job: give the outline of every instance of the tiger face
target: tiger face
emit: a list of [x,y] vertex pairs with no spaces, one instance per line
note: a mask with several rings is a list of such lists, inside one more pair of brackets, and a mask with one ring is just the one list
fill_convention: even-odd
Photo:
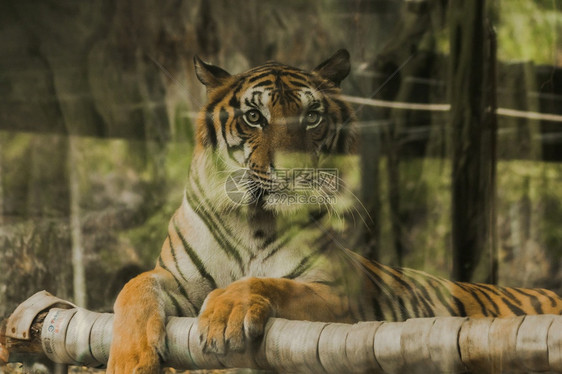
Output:
[[195,68],[197,77],[207,88],[208,102],[202,110],[198,120],[196,156],[213,154],[215,158],[214,165],[222,165],[219,171],[224,176],[228,171],[247,170],[239,184],[248,191],[251,201],[268,208],[280,206],[273,197],[302,195],[327,197],[329,193],[335,192],[338,177],[323,170],[336,170],[333,163],[334,156],[349,153],[353,147],[352,119],[354,114],[348,104],[338,98],[340,84],[350,71],[349,52],[341,50],[310,72],[274,62],[270,62],[238,75],[231,75],[219,67],[207,64],[195,57]]

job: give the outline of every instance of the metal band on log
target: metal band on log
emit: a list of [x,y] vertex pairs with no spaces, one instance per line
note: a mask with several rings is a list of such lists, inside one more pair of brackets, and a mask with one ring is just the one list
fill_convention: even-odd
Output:
[[[202,352],[197,333],[197,318],[168,318],[166,330],[166,365],[181,369],[214,369],[240,367],[275,370],[281,372],[337,373],[345,372],[407,373],[514,372],[562,372],[562,316],[542,315],[502,319],[485,318],[477,319],[454,317],[411,319],[404,322],[364,322],[353,324],[294,321],[273,318],[268,322],[263,339],[252,349],[244,353],[231,353],[221,356]],[[79,308],[68,309],[52,308],[41,319],[40,334],[27,334],[29,344],[40,342],[43,352],[54,362],[92,366],[103,366],[107,361],[111,341],[113,314],[95,313]],[[3,336],[0,342],[18,357],[18,344],[26,344],[23,340]],[[5,334],[23,336],[21,331],[9,332]]]

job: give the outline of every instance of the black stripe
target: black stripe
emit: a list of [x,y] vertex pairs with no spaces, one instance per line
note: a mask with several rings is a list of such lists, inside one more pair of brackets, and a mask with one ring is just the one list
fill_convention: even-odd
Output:
[[460,299],[453,295],[451,295],[452,298],[459,312],[457,315],[458,316],[463,317],[467,316],[467,313],[464,305]]
[[557,303],[556,299],[555,299],[544,290],[539,288],[540,289],[535,289],[536,292],[546,297],[550,300],[551,307],[555,308],[554,307],[558,304]]
[[511,310],[511,312],[518,316],[527,314],[523,311],[523,310],[518,307],[510,302],[507,298],[503,297],[501,299],[504,304]]
[[[391,311],[394,316],[390,319],[393,321],[397,320],[394,310],[393,306],[395,302],[394,297],[394,289],[387,284],[378,273],[376,269],[367,266],[362,262],[360,263],[367,274],[367,276],[372,283],[379,291],[379,299],[386,298],[386,302],[385,304]],[[383,316],[381,319],[384,319],[384,313],[382,309],[381,303],[379,302],[377,307],[381,308],[381,313]],[[373,265],[371,261],[367,262],[371,265]],[[389,293],[391,294],[389,298]]]
[[397,304],[393,301],[395,300],[390,300],[393,302],[388,302],[387,305],[389,307],[392,314],[392,321],[399,321],[398,317],[397,316],[395,308]]
[[277,89],[276,91],[272,92],[271,98],[271,102],[274,106],[278,104],[280,96],[278,93]]
[[351,118],[351,114],[350,109],[345,103],[338,100],[331,101],[337,105],[339,110],[338,115],[339,113],[339,119],[338,117],[337,122],[341,122],[342,125],[346,125],[350,120]]
[[[175,311],[172,315],[177,316],[181,316],[182,314],[182,309],[176,299],[172,297],[170,293],[165,291],[165,294],[170,298]],[[161,257],[158,258],[158,263],[160,267],[169,272],[168,268],[165,266]],[[180,285],[177,279],[174,274],[170,272],[177,284],[183,292],[181,293],[185,292],[182,285]]]
[[[410,284],[405,281],[404,279],[386,268],[381,264],[374,261],[370,263],[379,268],[379,270],[388,275],[401,285],[410,295],[409,299],[410,299],[416,315],[419,313],[419,300],[417,295],[415,291]],[[403,275],[403,273],[398,269],[391,269]]]
[[175,297],[170,293],[165,291],[165,294],[168,298],[173,306],[174,312],[173,312],[169,315],[176,316],[183,316],[183,311],[179,303]]
[[459,282],[454,283],[460,288],[461,288],[471,295],[477,302],[480,306],[482,314],[487,317],[489,314],[488,310],[483,302],[474,290],[469,287],[470,286]]
[[214,125],[213,116],[211,113],[207,112],[205,115],[205,122],[207,131],[207,135],[206,139],[210,142],[210,144],[214,150],[215,149],[217,145],[217,140],[216,133]]
[[211,144],[214,149],[217,145],[217,137],[215,128],[214,123],[214,118],[213,113],[217,105],[225,98],[227,94],[231,94],[234,96],[240,91],[243,86],[244,82],[243,80],[236,82],[230,86],[228,90],[225,90],[226,94],[217,98],[205,107],[205,121],[207,132],[207,139]]
[[[393,321],[398,321],[398,319],[395,310],[396,302],[395,297],[396,293],[394,289],[386,283],[378,273],[378,269],[374,267],[374,261],[370,261],[365,259],[367,263],[363,262],[359,263],[366,272],[369,279],[375,287],[379,289],[378,299],[382,299],[384,297],[386,299],[384,305],[389,309],[392,314],[391,319]],[[381,319],[384,319],[384,313],[382,310],[382,300],[380,300],[377,304],[380,310],[381,315],[382,315]],[[367,264],[373,266],[373,268],[367,266]]]
[[292,79],[292,80],[289,81],[289,83],[297,87],[304,88],[310,88],[310,86],[304,81],[300,81]]
[[[185,282],[180,282],[177,278],[176,276],[164,262],[161,256],[159,256],[158,259],[158,265],[162,268],[170,273],[174,279],[177,284],[181,294],[187,299],[189,300],[189,297],[187,291],[184,286],[187,282],[186,279],[185,279],[182,274],[182,278]],[[176,264],[176,269],[177,267],[177,262]],[[181,271],[180,274],[181,276]]]
[[479,288],[484,289],[498,296],[502,295],[501,294],[497,288],[498,287],[488,285],[486,284],[478,283],[473,285]]
[[229,107],[231,107],[233,109],[234,113],[234,117],[235,119],[243,114],[242,110],[240,108],[240,103],[234,92],[232,95],[232,96],[229,101]]
[[273,81],[269,80],[265,80],[263,81],[258,83],[253,86],[252,87],[252,88],[256,88],[269,85],[273,85]]
[[371,305],[373,306],[374,312],[374,318],[376,321],[380,321],[384,320],[384,315],[381,308],[379,301],[376,296],[375,296],[371,298]]
[[176,232],[179,237],[186,252],[202,277],[208,281],[213,289],[217,288],[217,285],[214,279],[207,271],[203,263],[195,251],[191,247],[183,236],[175,222],[174,223],[174,227]]
[[252,91],[251,101],[255,106],[255,107],[259,108],[263,107],[262,94],[262,92],[258,91],[254,91],[253,93]]
[[240,137],[242,140],[243,141],[247,140],[249,137],[249,135],[244,131],[243,122],[244,121],[239,118],[237,118],[235,122],[235,127],[238,137]]
[[294,236],[287,235],[287,236],[280,241],[274,248],[270,249],[270,250],[263,260],[264,262],[266,261],[279,251],[279,250],[284,248],[285,244],[287,244],[290,240],[294,238]]
[[167,295],[170,299],[173,305],[176,312],[175,313],[176,316],[183,316],[183,309],[178,301],[174,296],[174,295],[168,292],[166,292]]
[[[453,316],[463,316],[461,317],[467,316],[467,313],[464,304],[461,299],[460,299],[453,294],[445,284],[446,281],[456,286],[456,284],[448,281],[437,278],[430,278],[435,282],[441,285],[441,287],[436,287],[436,291],[438,296],[442,302],[443,305],[451,312]],[[440,291],[445,291],[452,300],[458,311],[454,311],[451,305],[444,301],[443,295]]]
[[407,280],[411,280],[412,279],[406,277],[407,276],[403,273],[402,269],[393,269],[396,271],[400,274],[399,278],[403,280],[409,286],[411,290],[412,298],[409,298],[411,306],[412,306],[413,310],[409,311],[408,312],[408,319],[410,316],[410,311],[416,317],[422,317],[421,313],[420,312],[420,298],[415,288],[411,287],[409,283],[404,279],[407,278]]
[[[398,305],[400,306],[401,320],[404,321],[411,317],[406,307],[403,299],[401,298],[403,297],[398,296],[397,299]],[[413,314],[417,317],[418,317],[416,313]]]
[[[233,234],[218,214],[214,211],[212,203],[208,199],[205,194],[205,191],[201,185],[198,175],[195,173],[193,180],[200,196],[201,196],[205,204],[200,206],[200,210],[208,216],[214,226],[221,231],[220,233],[224,240],[225,247],[224,249],[232,253],[232,255],[241,265],[243,261],[239,253],[231,243],[234,242],[238,245],[238,247],[247,249],[238,237],[238,236]],[[206,210],[206,207],[209,207],[210,211]]]
[[501,287],[500,289],[503,293],[505,295],[510,299],[517,305],[521,306],[522,304],[520,300],[513,295],[510,291],[510,289]]
[[[235,108],[239,108],[239,102],[236,97],[245,85],[245,81],[242,79],[232,86],[233,88],[231,91],[232,97],[229,103],[230,106]],[[238,103],[234,106],[233,103]]]
[[[266,248],[278,239],[280,235],[276,232],[271,235],[263,242],[262,247],[264,249]],[[271,256],[268,256],[265,258],[269,257]]]
[[433,308],[428,304],[428,302],[422,299],[423,303],[426,308],[426,312],[423,317],[429,318],[430,317],[435,317],[435,313]]
[[[214,234],[216,233],[221,235],[222,241],[221,241],[225,246],[224,250],[232,251],[232,256],[239,260],[240,264],[242,261],[238,252],[230,243],[235,241],[237,245],[242,246],[241,242],[230,230],[220,217],[213,209],[212,204],[206,196],[205,191],[201,185],[197,174],[192,174],[191,182],[194,182],[197,191],[192,191],[190,187],[186,188],[186,197],[193,210],[202,218],[198,211],[209,220],[207,221],[203,220],[210,225],[207,226],[218,229],[216,230],[209,230]],[[190,192],[198,193],[204,204],[197,205],[195,201],[196,196],[191,196]],[[195,209],[196,205],[198,207],[197,212]],[[205,208],[209,207],[210,211]]]
[[226,129],[227,122],[230,116],[229,115],[227,110],[223,107],[221,107],[219,113],[219,119],[221,126],[221,131],[224,141],[227,146],[229,146],[229,143],[227,142]]
[[288,75],[292,74],[296,76],[311,76],[308,73],[300,69],[278,63],[274,62],[270,62],[263,65],[254,68],[247,72],[246,77],[251,77],[255,75],[255,74],[259,74],[265,72],[269,74],[284,75]]
[[178,262],[175,249],[172,244],[170,236],[168,234],[168,237],[167,237],[171,253],[173,260],[173,262],[175,266],[177,271],[183,280],[187,283],[188,283],[188,281],[187,277],[183,273],[180,268]]
[[310,264],[308,264],[314,253],[303,258],[297,266],[288,274],[282,277],[289,279],[293,279],[303,274],[302,273],[310,267]]
[[264,73],[262,73],[255,76],[251,77],[247,80],[249,82],[247,83],[252,83],[267,76],[272,74],[272,71],[268,70]]
[[158,261],[159,266],[170,273],[174,279],[181,294],[186,300],[193,308],[197,315],[199,313],[199,309],[197,306],[190,298],[187,291],[184,286],[184,283],[180,282],[172,271],[166,266],[161,257],[160,258],[159,256]]
[[[228,231],[221,220],[215,215],[211,216],[211,214],[205,209],[205,205],[210,205],[207,199],[203,197],[204,204],[196,205],[194,197],[190,195],[191,190],[188,185],[185,192],[186,199],[188,203],[192,208],[192,209],[201,219],[213,237],[217,242],[222,250],[231,258],[235,260],[241,271],[243,271],[243,260],[238,252],[230,243],[235,240],[234,236]],[[227,232],[223,234],[223,230]]]
[[458,314],[448,302],[442,292],[442,290],[445,290],[448,295],[452,296],[446,286],[442,286],[444,285],[439,281],[435,279],[429,277],[428,282],[429,283],[438,283],[437,285],[433,284],[434,290],[434,291],[438,299],[441,303],[447,310],[451,316],[453,316],[458,315]]
[[544,314],[542,307],[542,304],[537,297],[537,296],[526,292],[521,289],[517,288],[513,288],[512,290],[521,294],[528,297],[532,306],[537,314]]
[[[305,82],[311,76],[302,71],[295,70],[291,71],[289,70],[285,70],[280,72],[280,76],[286,76],[290,77],[294,79],[301,80]],[[309,87],[308,84],[307,87]]]
[[246,158],[245,156],[245,162],[247,163],[250,159],[257,149],[257,147],[250,145],[252,147],[250,151],[250,152]]
[[[488,306],[487,308],[490,313],[493,317],[496,317],[500,315],[500,310],[498,305],[494,299],[492,298],[487,290],[482,288],[480,284],[476,284],[472,286],[485,297],[488,301]],[[490,306],[494,307],[494,311],[490,310]]]
[[235,158],[234,153],[234,152],[239,151],[243,151],[244,146],[243,144],[239,144],[239,145],[231,147],[228,148],[228,155],[231,160],[237,163],[239,163],[239,161]]
[[419,298],[425,310],[423,316],[419,316],[422,317],[434,317],[435,315],[434,309],[433,307],[433,303],[431,299],[424,296]]
[[338,282],[337,280],[331,279],[333,280],[319,280],[311,281],[311,283],[320,284],[328,286],[332,288],[335,288],[339,286],[341,282]]
[[426,287],[420,282],[412,275],[403,273],[403,275],[408,277],[410,281],[414,284],[416,288],[416,292],[421,292],[421,296],[419,298],[425,309],[424,317],[433,317],[435,313],[432,307],[433,303]]
[[330,247],[332,240],[330,239],[317,250],[304,257],[296,267],[288,274],[281,278],[293,279],[297,278],[310,268],[316,259]]
[[246,106],[256,109],[259,109],[257,105],[251,101],[249,101],[251,100],[247,98],[243,100],[245,101],[244,102]]
[[[312,220],[307,220],[304,224],[301,222],[296,222],[283,232],[279,232],[273,235],[267,239],[263,246],[265,248],[278,238],[280,238],[278,243],[272,248],[270,248],[268,253],[263,260],[264,262],[270,258],[281,249],[283,249],[286,243],[287,243],[310,226],[313,224],[316,224],[316,222]],[[297,231],[297,233],[293,232]]]

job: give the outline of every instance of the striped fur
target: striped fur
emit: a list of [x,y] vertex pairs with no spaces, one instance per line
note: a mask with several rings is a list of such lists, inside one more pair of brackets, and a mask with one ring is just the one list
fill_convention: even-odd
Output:
[[[222,353],[228,349],[242,350],[248,341],[262,334],[264,324],[270,316],[298,319],[349,322],[364,320],[403,320],[413,317],[447,316],[500,317],[525,314],[550,313],[561,314],[562,300],[551,291],[500,287],[488,285],[453,282],[411,269],[397,269],[369,261],[342,247],[340,239],[344,215],[356,201],[345,183],[356,157],[353,153],[353,112],[346,103],[338,99],[339,84],[349,71],[349,54],[345,51],[341,51],[310,72],[271,62],[235,76],[195,58],[197,78],[207,87],[208,101],[198,118],[196,147],[182,203],[169,223],[168,234],[154,270],[139,276],[126,285],[115,305],[114,341],[108,369],[109,373],[127,373],[139,368],[152,372],[158,369],[159,356],[163,351],[163,328],[165,315],[200,316],[199,327],[202,342],[207,350]],[[337,188],[328,188],[324,185],[310,187],[310,176],[297,174],[296,170],[338,169]],[[251,203],[239,204],[228,197],[224,189],[230,175],[240,169],[248,170],[238,182],[240,189],[251,197]],[[293,197],[338,198],[338,204],[296,204],[290,207],[273,199],[285,195]],[[278,187],[276,178],[280,170],[288,173],[295,186],[309,184],[306,191]]]

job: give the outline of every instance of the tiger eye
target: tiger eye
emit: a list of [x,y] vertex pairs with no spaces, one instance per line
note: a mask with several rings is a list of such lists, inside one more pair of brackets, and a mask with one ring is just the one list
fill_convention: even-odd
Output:
[[260,125],[262,121],[262,117],[261,113],[257,110],[251,110],[247,112],[246,112],[244,116],[245,119],[247,123],[251,126],[255,126]]
[[307,126],[307,128],[316,127],[314,126],[318,125],[322,118],[320,113],[316,111],[310,111],[305,114],[305,116],[304,121]]

